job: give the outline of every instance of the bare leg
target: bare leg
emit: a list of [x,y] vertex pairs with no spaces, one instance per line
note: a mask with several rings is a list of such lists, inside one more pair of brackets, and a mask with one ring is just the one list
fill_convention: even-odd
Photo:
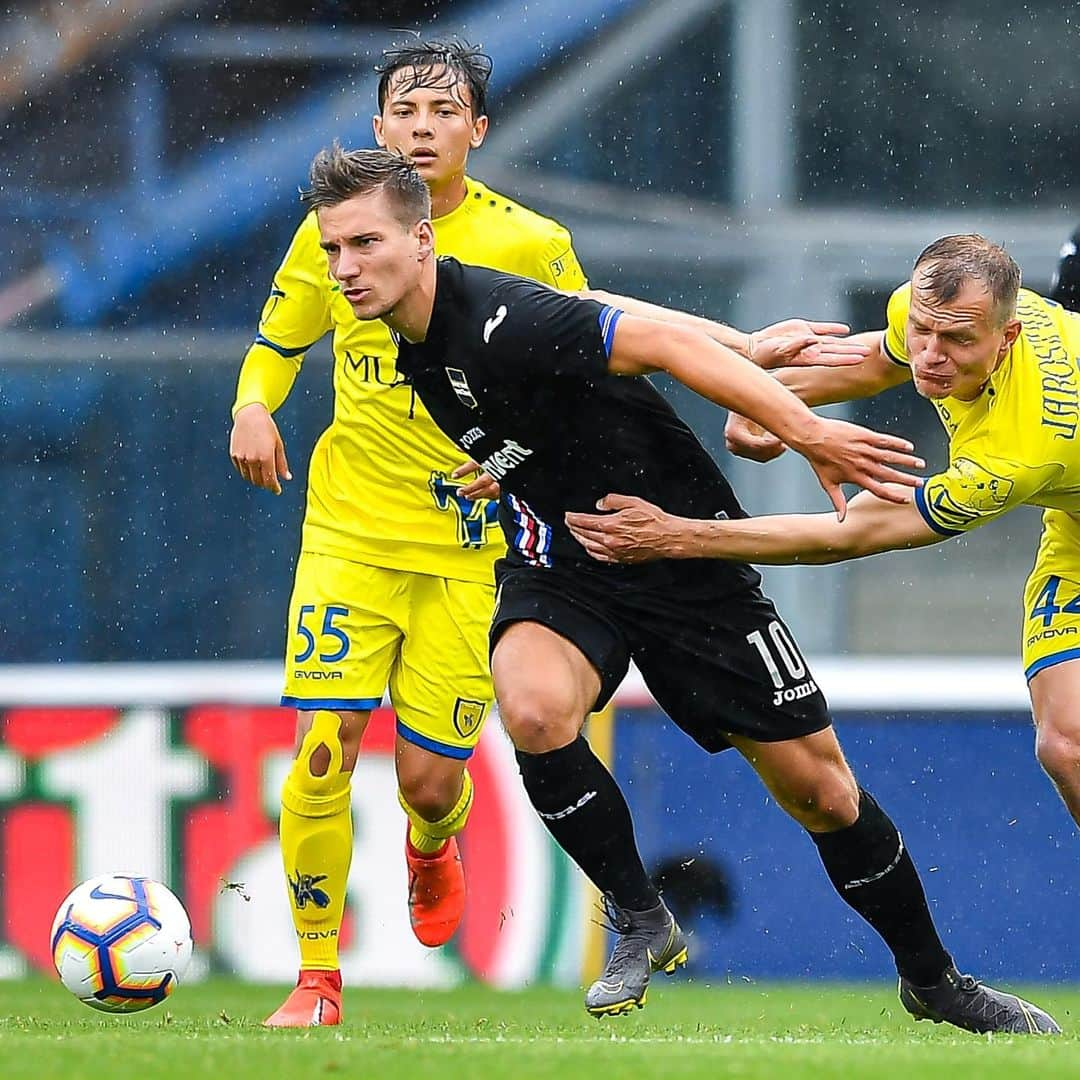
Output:
[[1043,669],[1030,680],[1029,687],[1036,728],[1036,755],[1041,765],[1055,785],[1074,820],[1080,825],[1080,661],[1072,660]]

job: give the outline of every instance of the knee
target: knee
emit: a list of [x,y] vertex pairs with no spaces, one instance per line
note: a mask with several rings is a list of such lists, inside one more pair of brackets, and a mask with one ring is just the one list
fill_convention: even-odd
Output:
[[788,814],[810,832],[821,833],[833,832],[854,824],[859,815],[859,792],[854,777],[846,770],[833,770],[802,785],[796,791],[791,789],[776,793],[777,801]]
[[499,696],[499,713],[503,726],[517,750],[531,754],[545,753],[565,745],[575,738],[584,720],[584,712],[573,702],[550,693],[513,690]]
[[1067,731],[1048,722],[1042,722],[1037,730],[1036,743],[1036,756],[1043,769],[1058,784],[1075,784],[1080,778],[1080,731]]
[[400,796],[419,817],[430,822],[439,821],[452,811],[462,794],[464,765],[461,770],[439,775],[421,768],[402,767],[399,761],[398,782]]
[[332,772],[352,773],[356,761],[369,714],[365,713],[319,710],[311,714],[300,713],[298,721],[295,758],[312,777],[323,778]]

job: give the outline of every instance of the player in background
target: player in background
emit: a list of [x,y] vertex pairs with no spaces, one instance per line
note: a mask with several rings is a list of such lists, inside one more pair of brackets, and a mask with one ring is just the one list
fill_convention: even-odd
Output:
[[601,566],[588,558],[566,527],[566,512],[585,511],[610,489],[666,500],[686,516],[734,520],[745,515],[714,461],[644,375],[663,370],[706,398],[749,415],[798,448],[843,511],[843,479],[906,501],[888,482],[918,483],[895,467],[917,463],[905,441],[818,416],[752,364],[693,329],[631,314],[596,300],[568,297],[520,277],[435,257],[428,194],[414,168],[391,153],[334,149],[317,155],[305,199],[315,209],[330,268],[358,319],[382,319],[400,339],[398,361],[439,426],[501,483],[500,518],[509,553],[497,566],[498,595],[491,630],[492,669],[502,722],[514,743],[525,790],[548,830],[605,896],[619,940],[600,978],[586,992],[586,1009],[598,1017],[642,1006],[652,972],[673,970],[687,959],[687,941],[641,865],[629,809],[618,785],[580,733],[587,714],[608,701],[633,658],[661,708],[708,752],[737,747],[782,807],[809,832],[837,893],[882,936],[897,962],[903,1004],[915,1017],[946,1021],[971,1031],[1056,1032],[1059,1027],[1043,1010],[960,975],[938,937],[914,863],[889,815],[855,782],[833,731],[823,695],[750,566],[669,559],[644,566]]
[[[934,406],[949,436],[949,466],[899,504],[865,492],[854,499],[842,523],[826,515],[774,515],[736,523],[678,520],[636,500],[605,498],[600,507],[615,514],[575,517],[572,526],[589,553],[602,560],[635,561],[657,558],[719,558],[766,564],[837,562],[882,552],[932,545],[982,526],[1025,504],[1044,507],[1041,543],[1024,591],[1022,652],[1036,726],[1036,755],[1080,825],[1080,428],[1080,316],[1020,286],[1020,268],[1002,248],[974,234],[942,237],[917,258],[911,280],[891,294],[887,329],[862,336],[871,352],[861,364],[832,372],[822,369],[776,373],[779,379],[810,405],[864,398],[909,380]],[[736,416],[728,420],[729,448],[762,461],[783,451],[782,443]],[[1056,291],[1065,298],[1076,281],[1075,255],[1066,248]]]
[[1049,297],[1071,311],[1080,311],[1080,227],[1077,227],[1060,250],[1059,261],[1051,285]]
[[[369,714],[388,687],[398,720],[395,758],[401,803],[409,819],[406,848],[411,926],[424,945],[439,946],[451,937],[464,911],[465,883],[455,838],[466,823],[473,795],[467,765],[492,701],[486,639],[493,598],[493,562],[504,551],[493,505],[456,484],[465,456],[442,435],[395,366],[396,348],[383,322],[358,322],[329,274],[313,212],[303,220],[274,279],[254,343],[243,360],[234,408],[230,457],[245,480],[277,494],[290,475],[283,442],[271,415],[288,396],[307,350],[328,332],[333,332],[334,415],[312,453],[305,520],[289,615],[283,704],[297,708],[296,757],[283,788],[279,836],[301,957],[297,988],[267,1022],[275,1027],[339,1023],[341,1012],[338,942],[352,853],[350,782]],[[410,159],[430,190],[439,251],[566,289],[586,284],[567,230],[490,189],[466,173],[469,154],[482,144],[488,125],[484,102],[491,61],[476,49],[459,42],[417,42],[387,53],[379,75],[375,140]],[[859,347],[818,339],[847,327],[791,320],[751,335],[703,320],[692,320],[765,366],[800,354],[812,361],[847,361]]]
[[[338,942],[352,853],[351,779],[364,729],[387,688],[398,717],[395,756],[400,801],[406,815],[410,922],[418,939],[430,947],[445,944],[461,920],[466,883],[455,838],[467,821],[473,792],[467,765],[493,701],[486,656],[486,631],[493,598],[492,565],[503,549],[491,504],[463,497],[454,474],[465,458],[438,430],[395,365],[396,347],[382,322],[359,323],[329,275],[313,212],[302,221],[274,279],[254,343],[243,360],[234,407],[230,456],[245,480],[277,494],[290,475],[282,439],[271,415],[286,399],[308,349],[328,332],[333,334],[334,418],[312,451],[306,513],[289,615],[283,704],[297,709],[296,756],[281,793],[280,840],[301,957],[298,985],[266,1024],[284,1027],[339,1023],[341,1008]],[[430,189],[441,249],[564,288],[585,283],[568,231],[467,176],[468,154],[482,144],[488,127],[484,97],[492,65],[484,54],[462,42],[421,41],[387,52],[379,73],[375,140],[409,157]]]

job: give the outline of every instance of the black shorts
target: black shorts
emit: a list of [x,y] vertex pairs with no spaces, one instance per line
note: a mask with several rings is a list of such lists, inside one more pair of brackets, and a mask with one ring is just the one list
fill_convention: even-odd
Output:
[[627,587],[613,578],[517,564],[505,559],[496,564],[497,602],[491,629],[491,649],[508,626],[525,620],[540,623],[575,644],[601,675],[601,690],[594,708],[606,705],[626,674],[632,659],[658,704],[679,727],[710,753],[729,748],[726,732],[763,742],[777,742],[808,735],[831,726],[826,702],[793,639],[770,600],[755,588],[717,595],[706,583],[689,581],[661,588]]

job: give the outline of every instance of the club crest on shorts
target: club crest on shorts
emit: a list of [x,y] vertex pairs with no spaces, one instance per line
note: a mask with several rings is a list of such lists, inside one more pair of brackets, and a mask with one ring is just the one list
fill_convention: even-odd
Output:
[[452,388],[458,399],[467,407],[471,409],[477,408],[478,404],[470,388],[463,370],[455,368],[447,367],[445,369]]
[[459,735],[463,738],[468,738],[477,732],[484,719],[487,702],[458,698],[455,703],[453,715],[453,724]]

